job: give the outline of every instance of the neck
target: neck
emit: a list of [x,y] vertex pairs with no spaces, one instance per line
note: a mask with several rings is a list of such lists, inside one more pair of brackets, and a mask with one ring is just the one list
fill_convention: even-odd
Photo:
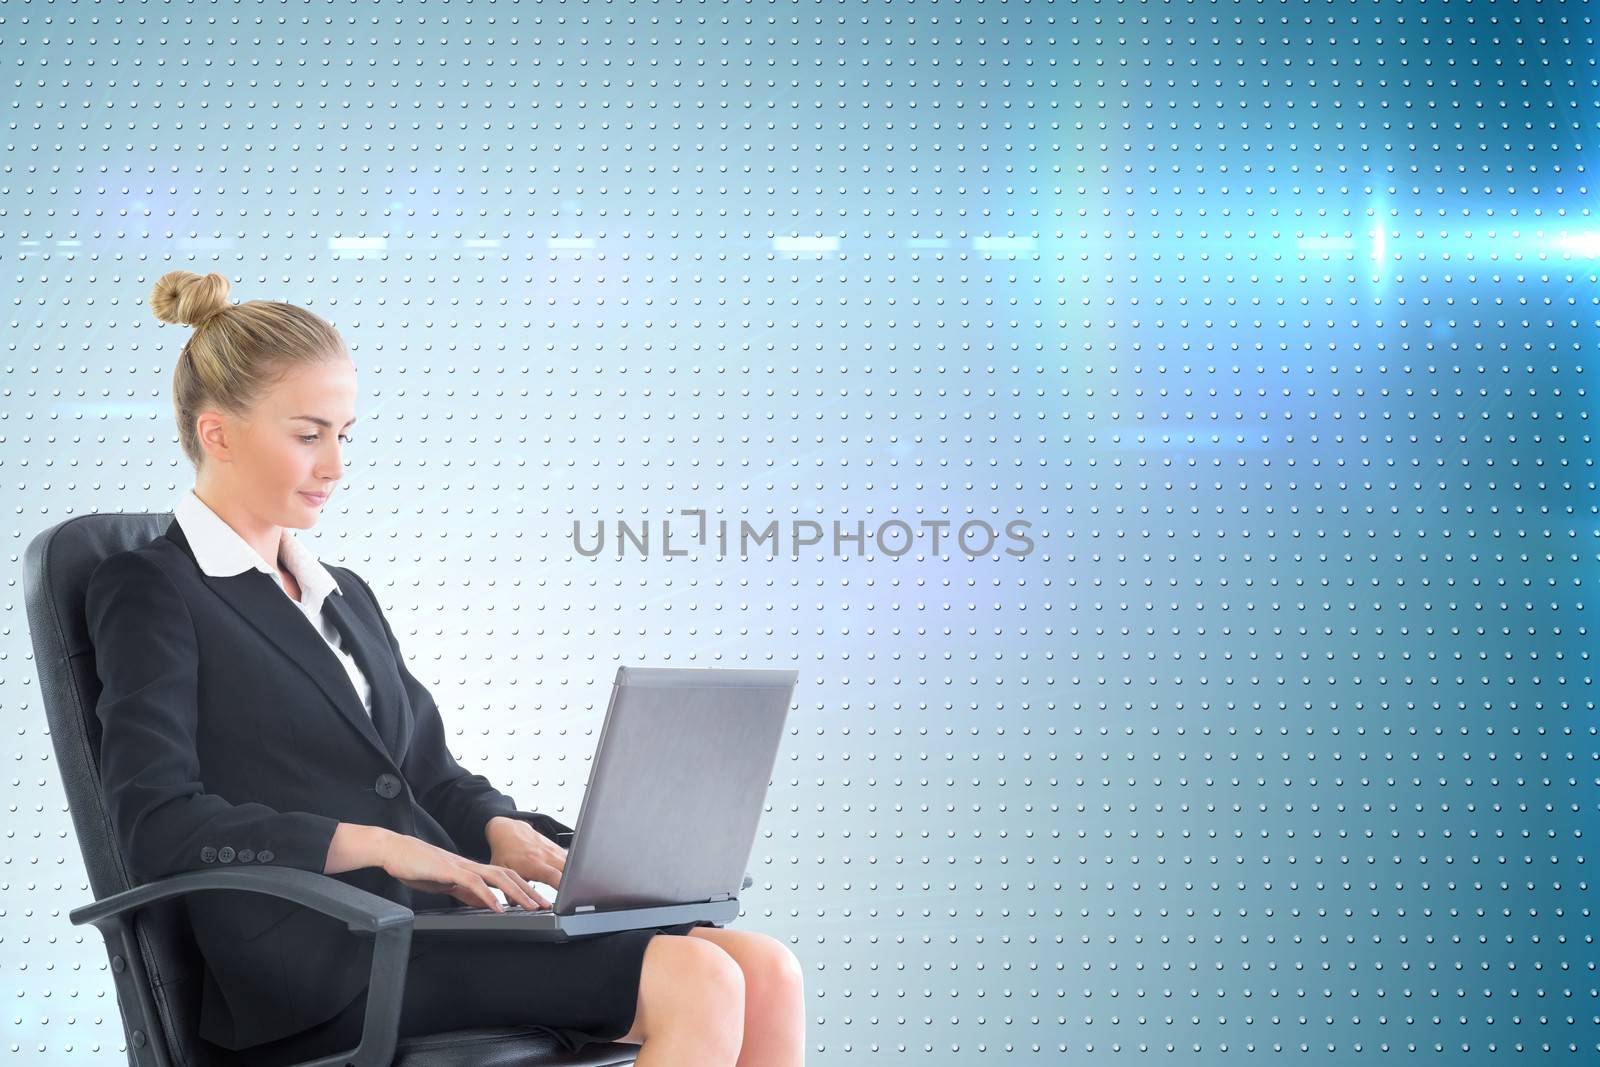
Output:
[[244,507],[209,483],[197,481],[194,490],[196,496],[214,512],[265,560],[274,567],[279,567],[279,550],[283,533],[282,527],[260,521]]

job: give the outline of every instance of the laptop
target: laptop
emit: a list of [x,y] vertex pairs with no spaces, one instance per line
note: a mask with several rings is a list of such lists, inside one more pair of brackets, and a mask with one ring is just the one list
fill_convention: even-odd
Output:
[[619,666],[589,778],[570,841],[567,861],[551,908],[532,910],[509,904],[503,912],[479,905],[416,910],[412,929],[432,937],[460,935],[559,941],[595,934],[706,920],[720,927],[738,916],[740,891],[751,884],[746,871],[798,676],[798,670]]

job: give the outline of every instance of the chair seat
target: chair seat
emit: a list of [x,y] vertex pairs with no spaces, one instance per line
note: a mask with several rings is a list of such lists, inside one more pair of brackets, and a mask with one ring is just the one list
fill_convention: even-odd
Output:
[[457,1030],[400,1039],[392,1067],[608,1067],[635,1063],[640,1046],[624,1042],[587,1044],[576,1052],[570,1051],[555,1038],[539,1028],[504,1027]]

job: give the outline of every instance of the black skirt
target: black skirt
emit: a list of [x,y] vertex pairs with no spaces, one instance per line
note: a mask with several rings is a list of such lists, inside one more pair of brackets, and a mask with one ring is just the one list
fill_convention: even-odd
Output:
[[[643,959],[650,940],[658,933],[683,935],[696,926],[713,924],[703,921],[587,936],[564,942],[420,938],[412,941],[399,1021],[399,1038],[481,1027],[522,1026],[545,1030],[572,1052],[589,1043],[614,1041],[627,1033],[636,1014]],[[233,1053],[243,1067],[281,1067],[353,1048],[359,1043],[368,994],[364,991],[333,1018],[310,1029]]]

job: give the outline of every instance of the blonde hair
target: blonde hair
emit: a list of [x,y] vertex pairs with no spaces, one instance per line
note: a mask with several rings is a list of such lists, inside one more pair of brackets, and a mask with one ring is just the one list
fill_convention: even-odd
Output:
[[349,354],[341,336],[329,322],[307,310],[289,303],[255,300],[229,305],[230,283],[224,275],[212,272],[203,276],[186,270],[173,270],[156,281],[149,302],[155,317],[164,323],[193,325],[195,329],[179,356],[173,374],[173,402],[183,451],[198,471],[205,456],[196,431],[197,415],[212,407],[244,417],[263,393],[289,368]]

